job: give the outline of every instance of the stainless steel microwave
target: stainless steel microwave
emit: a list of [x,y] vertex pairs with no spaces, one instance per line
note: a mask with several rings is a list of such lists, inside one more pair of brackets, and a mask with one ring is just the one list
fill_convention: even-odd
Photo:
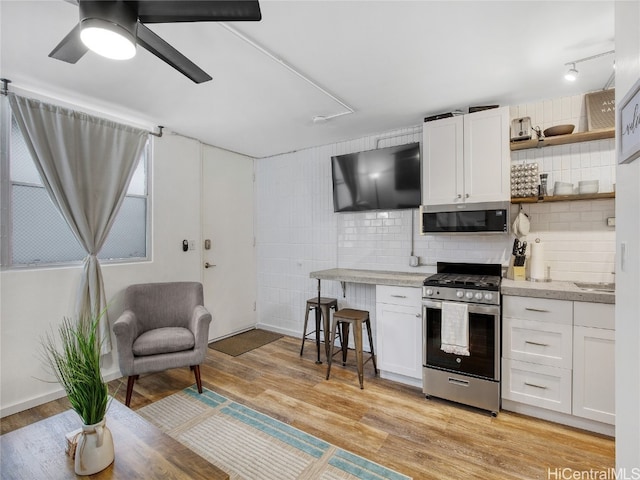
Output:
[[488,202],[486,203],[466,203],[446,205],[424,205],[420,207],[420,231],[422,235],[431,234],[509,234],[509,202]]

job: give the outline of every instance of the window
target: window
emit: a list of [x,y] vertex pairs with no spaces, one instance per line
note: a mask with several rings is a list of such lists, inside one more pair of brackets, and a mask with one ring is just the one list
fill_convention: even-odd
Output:
[[[2,138],[9,140],[4,142],[2,165],[2,266],[29,266],[76,263],[84,259],[86,254],[64,219],[48,196],[21,132],[8,106],[8,102],[3,102],[3,118],[11,119],[2,123]],[[148,203],[147,172],[149,149],[148,143],[138,163],[126,195],[106,241],[98,256],[101,262],[112,260],[142,260],[147,258],[148,242]]]

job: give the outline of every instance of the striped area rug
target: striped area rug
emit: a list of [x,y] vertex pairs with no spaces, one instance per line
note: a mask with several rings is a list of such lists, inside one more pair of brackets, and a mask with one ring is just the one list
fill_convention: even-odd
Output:
[[205,389],[201,396],[193,386],[135,411],[165,432],[229,474],[231,480],[274,480],[297,479],[347,480],[352,479],[375,480],[406,480],[410,478],[333,445],[302,431]]

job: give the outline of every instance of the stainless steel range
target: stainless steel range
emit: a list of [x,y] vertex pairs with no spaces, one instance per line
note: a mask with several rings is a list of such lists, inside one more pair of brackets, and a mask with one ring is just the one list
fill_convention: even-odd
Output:
[[434,396],[491,411],[496,416],[500,408],[501,308],[500,303],[500,285],[502,268],[500,264],[481,264],[437,262],[437,273],[424,280],[423,294],[423,391],[427,397]]

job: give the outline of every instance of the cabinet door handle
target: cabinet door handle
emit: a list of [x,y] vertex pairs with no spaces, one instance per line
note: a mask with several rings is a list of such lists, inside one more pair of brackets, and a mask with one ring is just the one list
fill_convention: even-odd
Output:
[[396,295],[392,294],[391,297],[398,298],[408,298],[404,295]]
[[471,197],[470,196],[468,193],[464,196],[467,198]]
[[528,311],[543,313],[549,313],[549,311],[544,309],[540,309],[528,307],[525,307],[525,310]]
[[526,382],[525,381],[524,385],[540,389],[548,389],[548,387],[539,385]]
[[422,318],[422,314],[418,313],[420,314],[416,314],[416,318]]
[[463,195],[459,194],[457,196],[458,199],[462,198],[462,196]]
[[545,347],[547,347],[550,345],[548,344],[541,343],[525,340],[525,343],[528,344]]

